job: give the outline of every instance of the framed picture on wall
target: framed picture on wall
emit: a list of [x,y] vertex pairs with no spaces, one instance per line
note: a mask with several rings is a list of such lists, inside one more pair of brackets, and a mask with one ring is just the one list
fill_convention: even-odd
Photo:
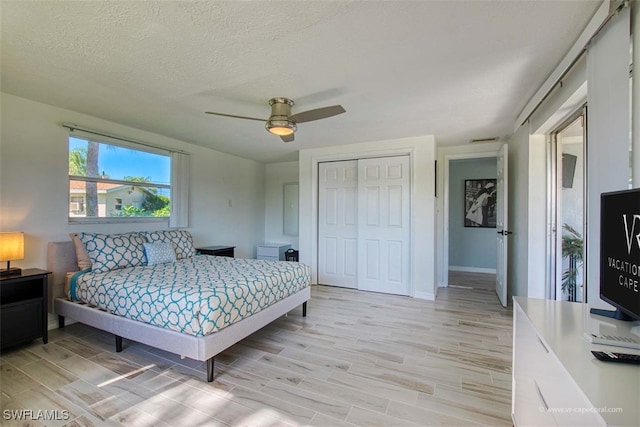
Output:
[[470,180],[465,180],[464,203],[464,227],[475,227],[496,228],[496,179],[474,179]]

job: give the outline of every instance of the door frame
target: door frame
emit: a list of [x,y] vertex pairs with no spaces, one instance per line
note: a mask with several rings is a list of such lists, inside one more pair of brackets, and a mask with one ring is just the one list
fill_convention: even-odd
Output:
[[489,158],[497,158],[496,153],[498,149],[490,151],[483,151],[452,154],[448,154],[444,155],[443,176],[443,245],[442,268],[443,275],[442,280],[442,287],[448,287],[449,255],[449,216],[450,208],[449,204],[450,198],[449,190],[450,186],[450,161],[455,160]]
[[[416,188],[415,187],[415,156],[414,149],[409,147],[404,148],[376,150],[370,150],[363,152],[353,152],[312,156],[311,161],[311,214],[313,232],[311,238],[311,261],[312,283],[318,283],[319,221],[318,211],[319,207],[318,199],[319,193],[319,163],[336,161],[353,160],[382,157],[387,157],[408,155],[410,168],[410,226],[411,230],[415,230],[414,223],[414,204]],[[412,238],[410,242],[410,293],[412,297],[416,297],[416,287],[414,282],[415,254],[415,245],[416,239]]]
[[[583,130],[582,140],[583,150],[583,192],[582,209],[583,217],[581,233],[585,242],[583,264],[583,280],[586,280],[586,261],[587,205],[587,158],[588,154],[587,139],[587,104],[584,103],[550,131],[546,136],[548,149],[547,162],[547,177],[549,181],[547,187],[547,228],[546,233],[547,241],[546,245],[548,252],[546,270],[545,298],[558,301],[558,285],[561,280],[562,252],[562,229],[561,220],[563,209],[563,204],[561,199],[562,181],[562,148],[558,141],[558,135],[581,117]],[[582,299],[586,299],[586,285],[583,289]]]

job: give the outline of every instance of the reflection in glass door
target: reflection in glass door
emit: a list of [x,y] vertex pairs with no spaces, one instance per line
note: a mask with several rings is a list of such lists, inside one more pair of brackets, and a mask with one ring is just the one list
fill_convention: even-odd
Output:
[[585,287],[584,242],[585,220],[585,183],[584,178],[586,135],[584,111],[579,116],[575,117],[553,134],[553,141],[555,141],[555,194],[555,215],[553,227],[555,239],[555,284],[552,288],[550,298],[558,300],[564,300],[580,302],[584,300]]

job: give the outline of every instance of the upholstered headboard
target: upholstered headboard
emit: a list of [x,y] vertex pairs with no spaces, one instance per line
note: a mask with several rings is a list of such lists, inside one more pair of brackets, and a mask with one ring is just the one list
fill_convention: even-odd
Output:
[[52,272],[52,278],[49,293],[49,311],[53,313],[53,301],[57,298],[65,296],[64,287],[65,283],[65,279],[67,272],[71,272],[78,271],[77,259],[73,242],[71,240],[62,242],[48,242],[47,265],[47,269]]

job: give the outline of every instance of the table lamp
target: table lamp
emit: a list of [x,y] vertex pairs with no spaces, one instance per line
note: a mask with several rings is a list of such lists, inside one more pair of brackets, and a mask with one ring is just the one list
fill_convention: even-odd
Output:
[[24,259],[24,233],[20,232],[0,232],[0,261],[6,261],[7,263],[6,269],[0,269],[0,276],[20,275],[22,270],[19,268],[10,268],[10,261],[15,260],[20,260]]

